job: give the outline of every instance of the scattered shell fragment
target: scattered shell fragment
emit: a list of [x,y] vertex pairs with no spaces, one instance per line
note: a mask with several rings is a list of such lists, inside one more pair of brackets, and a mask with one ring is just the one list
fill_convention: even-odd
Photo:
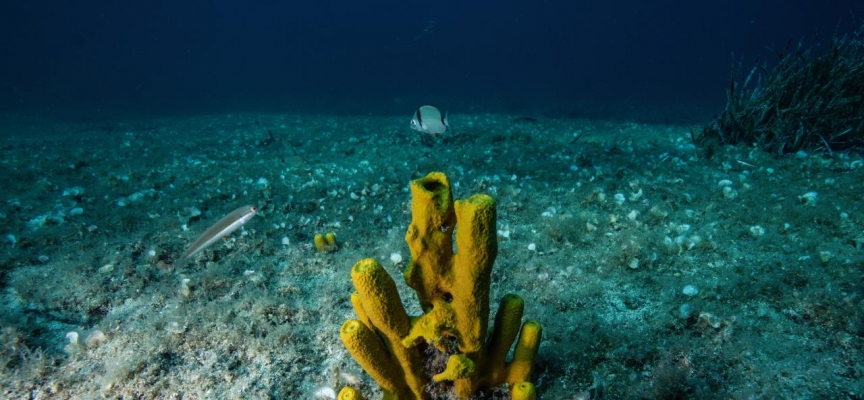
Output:
[[86,344],[88,348],[93,348],[97,347],[108,340],[106,336],[101,330],[94,330],[89,336],[86,340]]
[[694,285],[688,284],[683,287],[682,292],[685,296],[691,297],[697,295],[699,292],[698,288]]
[[798,197],[799,202],[806,205],[815,206],[817,202],[818,198],[818,193],[814,191],[810,191]]
[[765,230],[762,226],[758,225],[754,225],[749,228],[749,230],[752,236],[756,237],[760,237],[764,235],[765,234]]
[[336,393],[334,389],[329,387],[321,387],[316,389],[313,395],[315,399],[324,400],[336,400]]

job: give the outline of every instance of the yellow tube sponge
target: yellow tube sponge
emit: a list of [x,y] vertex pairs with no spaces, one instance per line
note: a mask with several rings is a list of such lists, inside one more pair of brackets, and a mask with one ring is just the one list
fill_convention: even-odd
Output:
[[449,357],[445,370],[442,372],[433,376],[433,380],[437,382],[444,381],[456,381],[454,380],[469,378],[475,371],[475,366],[473,362],[463,355],[459,354]]
[[[341,338],[352,355],[383,389],[387,393],[392,393],[398,399],[423,399],[424,387],[428,380],[423,369],[423,355],[416,349],[407,348],[401,345],[401,338],[407,335],[410,329],[410,320],[403,306],[394,281],[378,262],[373,259],[364,259],[354,265],[351,274],[353,283],[357,292],[352,297],[352,303],[358,316],[365,322],[350,320],[343,325]],[[367,334],[372,336],[358,336]]]
[[315,234],[313,241],[315,246],[318,251],[323,252],[330,252],[335,251],[339,248],[336,242],[336,235],[332,232],[328,232],[325,234]]
[[[492,333],[487,342],[486,359],[483,361],[490,366],[497,366],[504,365],[507,355],[520,330],[520,326],[524,308],[524,302],[518,295],[512,294],[506,294],[500,301],[498,310],[496,314]],[[514,382],[506,378],[507,370],[503,368],[494,368],[487,378],[489,386],[493,386],[507,382]]]
[[361,393],[355,389],[349,386],[345,386],[347,387],[342,388],[337,396],[337,400],[365,400]]
[[528,382],[520,382],[512,386],[511,395],[511,400],[535,400],[536,398],[535,389],[532,383]]
[[358,320],[348,320],[341,327],[340,334],[341,339],[352,356],[377,383],[385,393],[397,393],[406,391],[405,379],[401,379],[401,369],[390,357],[384,344],[376,337],[375,333]]
[[315,246],[318,251],[325,252],[327,249],[327,242],[323,234],[316,234],[314,237],[313,241]]
[[[534,400],[534,388],[528,381],[541,339],[541,326],[532,320],[522,324],[524,302],[518,295],[508,294],[501,299],[490,336],[489,332],[489,297],[491,272],[497,255],[496,204],[489,195],[478,194],[453,202],[449,179],[443,173],[435,172],[411,182],[412,219],[405,236],[412,258],[403,272],[406,283],[416,292],[423,314],[410,318],[405,311],[393,280],[375,260],[367,259],[356,263],[351,273],[356,292],[351,301],[359,320],[348,321],[350,330],[374,334],[375,338],[343,334],[343,340],[353,356],[385,391],[385,398],[404,400],[428,399],[423,387],[430,382],[453,382],[453,390],[458,398],[469,398],[480,389],[509,384],[514,399]],[[439,355],[447,357],[447,367],[428,372],[423,369],[426,345],[433,345]],[[383,351],[388,364],[370,359],[365,354],[379,354]],[[515,340],[517,344],[512,362],[505,361]],[[357,343],[378,338],[378,344]],[[395,362],[401,370],[397,371],[388,362]],[[396,373],[397,377],[380,377]]]
[[506,382],[518,382],[528,380],[535,360],[541,339],[542,328],[537,321],[529,320],[522,327],[519,338],[515,347],[513,359],[507,366],[508,372]]
[[[442,332],[455,341],[460,352],[475,360],[482,347],[488,326],[489,304],[488,292],[491,272],[497,253],[495,202],[490,196],[481,194],[453,203],[447,178],[444,174],[432,172],[427,177],[412,181],[412,222],[405,235],[412,257],[404,273],[407,284],[416,291],[420,304],[426,313],[415,323],[411,333],[405,340],[406,345],[418,338],[424,338],[443,352],[448,350]],[[457,254],[453,254],[453,231],[457,223],[459,228],[456,232]]]

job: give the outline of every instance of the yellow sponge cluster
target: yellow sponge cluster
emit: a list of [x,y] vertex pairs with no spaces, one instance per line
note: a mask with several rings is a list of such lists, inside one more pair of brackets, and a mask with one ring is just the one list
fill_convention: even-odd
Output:
[[[424,314],[417,317],[408,317],[393,280],[374,259],[364,259],[353,266],[351,274],[356,291],[351,298],[358,319],[346,321],[341,330],[341,338],[352,355],[383,389],[385,399],[413,400],[430,398],[424,389],[430,379],[435,382],[452,381],[458,398],[468,398],[479,389],[508,384],[514,399],[531,399],[535,397],[533,385],[528,381],[541,339],[541,326],[535,321],[521,322],[525,302],[518,296],[510,293],[501,299],[492,332],[488,336],[490,274],[497,254],[495,202],[490,196],[479,194],[453,203],[447,176],[434,172],[411,183],[412,201],[412,222],[405,236],[413,258],[404,271],[405,282],[416,292]],[[425,358],[418,344],[432,344],[449,359],[444,370],[428,376],[423,367]],[[514,341],[516,345],[513,358],[509,363],[504,361]],[[454,229],[457,252],[453,251]]]
[[318,251],[323,252],[329,252],[336,251],[338,248],[335,234],[332,232],[328,232],[323,235],[319,233],[315,235],[313,240],[315,246]]

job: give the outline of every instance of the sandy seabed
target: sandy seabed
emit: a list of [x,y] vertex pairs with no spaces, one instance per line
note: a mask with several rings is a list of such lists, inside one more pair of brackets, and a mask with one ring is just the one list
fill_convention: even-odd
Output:
[[[528,118],[510,115],[453,115],[454,133],[438,139],[409,130],[404,117],[253,114],[222,114],[182,118],[79,123],[0,117],[0,235],[0,397],[12,399],[115,398],[157,399],[305,399],[351,383],[371,398],[381,397],[376,385],[349,356],[339,339],[338,327],[352,316],[350,268],[357,260],[376,257],[396,279],[409,313],[420,313],[413,295],[399,276],[410,256],[403,237],[410,220],[408,182],[436,170],[448,174],[456,199],[485,192],[497,200],[499,253],[492,277],[492,312],[502,294],[517,293],[526,299],[525,317],[541,321],[544,337],[532,377],[541,399],[613,398],[638,399],[862,398],[864,394],[864,298],[864,167],[861,154],[798,154],[775,156],[751,147],[693,147],[688,126],[650,125],[624,121]],[[176,269],[171,264],[194,238],[222,216],[246,204],[259,206],[259,214],[235,233]],[[319,253],[312,244],[314,234],[333,231],[337,237],[339,251]]]

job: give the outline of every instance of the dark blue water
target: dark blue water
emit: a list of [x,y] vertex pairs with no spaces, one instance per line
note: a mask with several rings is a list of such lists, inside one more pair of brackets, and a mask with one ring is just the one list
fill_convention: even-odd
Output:
[[80,116],[90,115],[205,112],[234,110],[409,114],[418,103],[432,103],[458,111],[544,112],[579,116],[593,111],[650,108],[722,110],[732,53],[751,66],[758,56],[771,58],[770,46],[783,47],[789,39],[813,41],[816,33],[825,40],[836,32],[846,33],[859,23],[853,15],[864,15],[864,2],[850,0],[828,1],[718,1],[702,2],[675,0],[563,1],[224,1],[4,1],[0,18],[0,112],[72,112]]

